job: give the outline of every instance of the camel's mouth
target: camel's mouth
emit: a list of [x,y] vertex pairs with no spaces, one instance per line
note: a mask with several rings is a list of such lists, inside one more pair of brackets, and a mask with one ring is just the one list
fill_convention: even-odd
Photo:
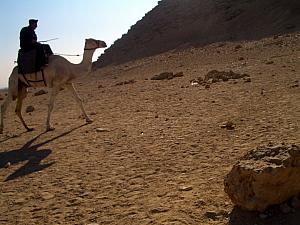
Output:
[[107,45],[104,41],[101,41],[100,46],[104,48],[108,46]]

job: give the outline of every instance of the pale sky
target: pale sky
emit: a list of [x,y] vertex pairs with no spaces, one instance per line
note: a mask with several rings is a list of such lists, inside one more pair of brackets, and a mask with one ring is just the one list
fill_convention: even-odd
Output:
[[[28,25],[28,20],[31,18],[39,20],[37,29],[35,31],[38,37],[38,41],[48,40],[54,38],[59,38],[48,43],[51,47],[54,53],[73,54],[83,54],[84,40],[87,38],[93,38],[105,41],[109,47],[115,40],[119,38],[125,33],[139,20],[149,11],[157,5],[158,0],[47,0],[0,0],[0,27],[2,27],[0,38],[0,88],[7,87],[8,78],[14,66],[14,61],[16,60],[19,47],[19,33],[21,28]],[[83,57],[71,57],[63,56],[73,63],[79,63]],[[100,49],[95,52],[93,61],[97,60],[98,56],[105,50]]]

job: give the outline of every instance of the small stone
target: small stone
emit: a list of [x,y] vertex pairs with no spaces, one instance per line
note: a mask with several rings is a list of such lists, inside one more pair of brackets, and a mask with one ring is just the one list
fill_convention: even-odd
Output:
[[41,194],[41,198],[44,200],[48,200],[54,198],[55,196],[55,195],[48,192],[42,192]]
[[150,213],[154,214],[161,213],[169,211],[169,209],[165,208],[158,207],[158,208],[151,209],[150,212]]
[[8,161],[4,166],[4,168],[9,168],[11,165],[10,161],[9,163]]
[[259,216],[260,219],[267,219],[268,217],[268,215],[264,213],[260,213]]
[[206,203],[203,199],[202,199],[200,199],[196,201],[195,204],[197,207],[201,207],[207,204]]
[[218,213],[215,211],[207,211],[205,214],[206,217],[210,219],[216,220],[218,216]]
[[26,109],[26,113],[29,113],[34,111],[36,109],[32,106],[28,106]]
[[291,206],[296,209],[299,208],[300,208],[300,201],[298,197],[296,196],[294,196],[291,201]]
[[287,214],[291,212],[292,210],[293,209],[286,204],[288,203],[283,203],[285,204],[281,204],[280,207],[279,207],[282,213]]
[[179,191],[189,191],[193,190],[193,187],[191,186],[181,186],[180,188],[179,186]]
[[106,128],[96,128],[96,131],[100,133],[101,132],[108,132],[110,131]]
[[243,47],[240,45],[236,45],[235,48],[235,50],[237,50]]
[[21,204],[25,202],[27,200],[24,198],[19,198],[15,200],[14,199],[14,203],[19,204]]
[[244,82],[247,83],[247,82],[251,82],[251,78],[249,77],[245,78],[244,77]]
[[224,128],[226,128],[228,130],[234,130],[235,128],[235,126],[233,122],[229,121],[228,121],[224,123],[219,127]]
[[205,89],[209,89],[210,88],[210,84],[206,84],[205,87]]

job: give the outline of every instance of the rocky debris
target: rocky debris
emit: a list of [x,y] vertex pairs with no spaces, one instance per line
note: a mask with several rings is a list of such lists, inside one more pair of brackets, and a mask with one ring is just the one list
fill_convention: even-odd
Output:
[[218,219],[218,213],[215,211],[207,211],[205,214],[206,217],[210,219],[214,220]]
[[232,169],[227,175],[224,180],[225,191],[229,196],[233,203],[247,210],[261,211],[262,212],[272,205],[282,204],[300,193],[300,148],[295,145],[283,145],[260,147],[251,151],[243,157],[234,165]]
[[236,51],[242,48],[242,45],[236,45],[234,49],[236,50],[234,51]]
[[220,127],[228,130],[234,130],[235,128],[235,124],[231,121],[227,121],[220,126]]
[[40,197],[44,200],[49,200],[55,197],[55,195],[49,192],[45,191],[41,193],[40,192]]
[[115,85],[115,86],[119,86],[128,84],[132,84],[136,82],[134,79],[131,79],[131,80],[120,82],[116,84]]
[[212,83],[223,81],[228,81],[230,79],[239,79],[247,77],[251,77],[247,74],[242,74],[236,73],[230,70],[229,72],[223,71],[211,70],[213,71],[208,72],[204,78],[204,81],[209,81],[210,79]]
[[158,208],[154,208],[150,210],[151,215],[152,214],[156,214],[163,213],[169,211],[169,209],[168,208],[160,207],[156,207]]
[[212,210],[208,211],[204,214],[205,216],[206,217],[213,220],[217,220],[225,217],[225,218],[229,216],[229,213],[223,210],[216,211]]
[[165,80],[165,79],[169,80],[177,77],[182,77],[183,75],[184,77],[183,72],[179,72],[174,74],[173,72],[162,72],[162,73],[155,75],[150,79],[153,80]]
[[246,74],[242,74],[236,73],[230,70],[229,72],[223,71],[211,70],[206,74],[204,78],[200,77],[197,78],[190,81],[191,85],[194,86],[200,85],[206,87],[204,88],[209,88],[210,86],[210,84],[223,81],[224,82],[231,80],[241,79],[243,78],[245,82],[251,82],[251,80],[250,75]]
[[35,93],[34,92],[34,96],[38,96],[43,95],[48,93],[48,92],[42,89],[40,90]]
[[109,129],[105,128],[96,128],[96,132],[101,133],[105,132],[109,132]]
[[290,88],[295,88],[299,87],[299,83],[298,80],[295,80],[291,86],[290,84]]
[[11,165],[10,161],[9,163],[8,161],[4,166],[4,168],[9,168]]
[[296,209],[299,208],[300,208],[300,197],[299,199],[300,196],[294,196],[291,200],[291,201],[290,203],[292,207]]
[[199,199],[195,202],[195,206],[198,207],[202,207],[206,205],[206,204],[205,200],[201,199]]
[[265,64],[268,65],[274,64],[274,61],[266,61]]
[[193,187],[191,186],[180,186],[179,189],[179,191],[186,192],[184,191],[189,191],[193,190]]
[[287,214],[291,212],[292,212],[292,208],[286,203],[282,204],[279,206],[281,212],[285,214]]
[[246,77],[245,79],[244,77],[244,82],[247,83],[252,81],[250,77]]
[[34,107],[30,105],[30,107],[29,105],[26,109],[26,113],[29,113],[34,111],[36,109]]

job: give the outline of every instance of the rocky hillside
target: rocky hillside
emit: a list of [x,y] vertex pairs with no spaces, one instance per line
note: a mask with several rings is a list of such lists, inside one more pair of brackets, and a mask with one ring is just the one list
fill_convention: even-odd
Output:
[[125,34],[100,56],[94,66],[97,68],[112,64],[118,64],[130,61],[136,59],[153,55],[173,49],[178,48],[185,48],[191,46],[201,46],[216,42],[261,39],[260,38],[280,33],[286,33],[300,30],[300,0],[191,0],[163,0],[158,3],[158,6],[148,13],[139,21]]

